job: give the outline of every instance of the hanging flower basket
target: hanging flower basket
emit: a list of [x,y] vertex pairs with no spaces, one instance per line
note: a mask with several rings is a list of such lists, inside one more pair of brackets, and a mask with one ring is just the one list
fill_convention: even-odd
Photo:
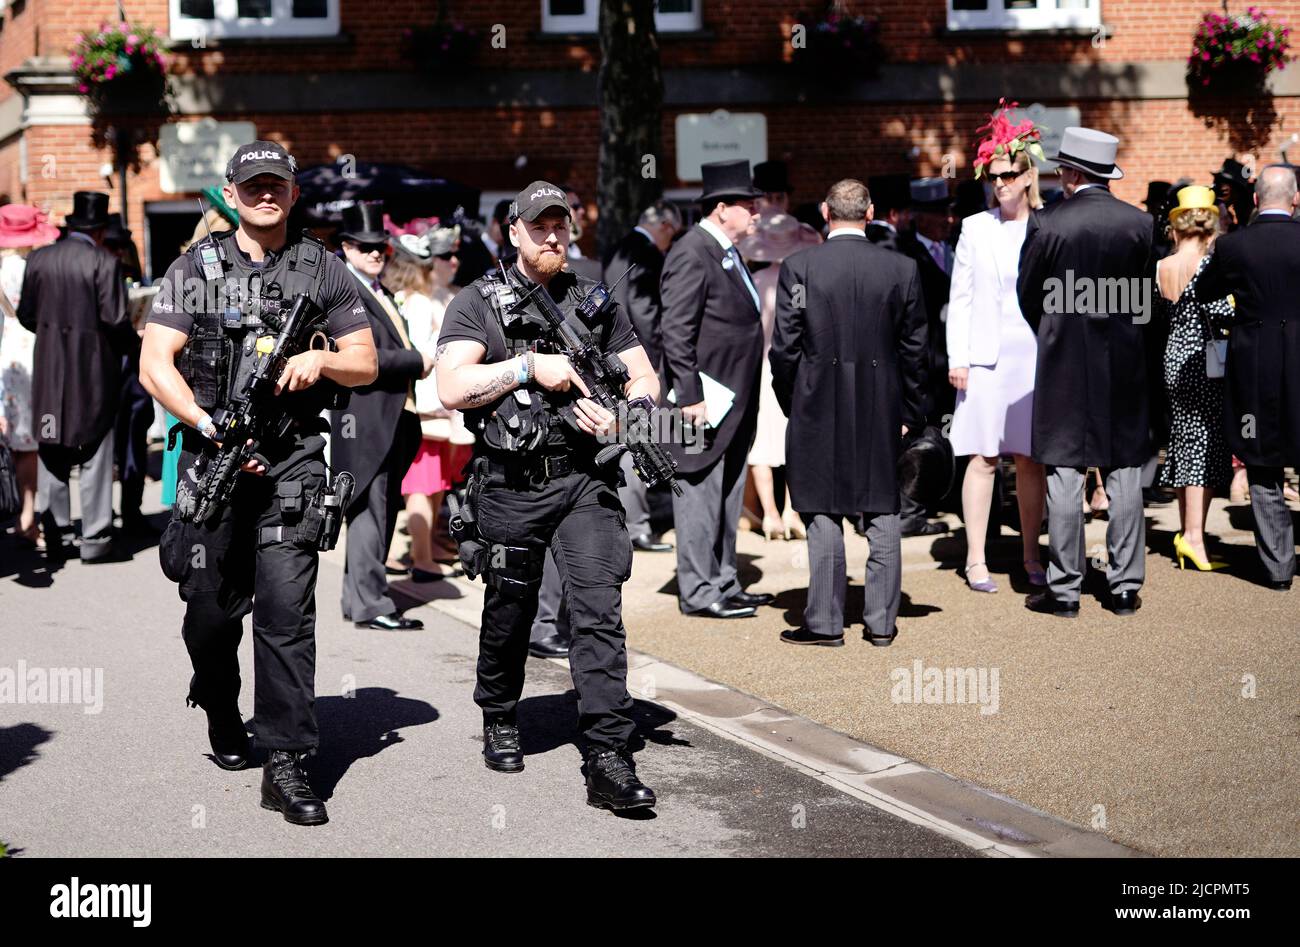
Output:
[[1272,19],[1270,14],[1254,6],[1247,8],[1246,13],[1229,14],[1225,12],[1205,14],[1193,39],[1193,47],[1187,61],[1187,79],[1192,92],[1227,93],[1262,91],[1267,74],[1275,69],[1285,69],[1289,48],[1290,28]]
[[476,55],[481,38],[480,33],[458,22],[441,19],[430,27],[407,28],[402,31],[404,57],[429,71],[442,72],[459,69],[472,63]]
[[877,18],[865,16],[851,16],[842,11],[837,3],[831,3],[819,18],[800,12],[797,23],[804,27],[803,44],[794,46],[792,60],[795,65],[805,71],[838,79],[874,77],[885,56],[883,45],[880,40],[880,26]]
[[101,23],[99,29],[81,34],[71,52],[71,63],[78,82],[77,90],[87,101],[92,119],[98,120],[118,115],[140,115],[163,116],[168,115],[166,61],[161,51],[162,41],[152,28],[138,24],[116,23]]

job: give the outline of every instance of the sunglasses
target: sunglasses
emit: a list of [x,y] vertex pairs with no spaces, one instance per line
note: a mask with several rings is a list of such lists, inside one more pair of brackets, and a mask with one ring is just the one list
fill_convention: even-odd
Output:
[[359,251],[364,254],[375,253],[387,253],[390,245],[386,242],[376,242],[374,243],[357,243],[356,245]]
[[450,251],[445,253],[435,254],[434,256],[438,259],[449,262],[455,258],[455,251]]
[[1008,184],[1014,181],[1026,172],[1013,170],[995,174],[990,174],[991,179],[996,182],[1000,182],[1004,184]]

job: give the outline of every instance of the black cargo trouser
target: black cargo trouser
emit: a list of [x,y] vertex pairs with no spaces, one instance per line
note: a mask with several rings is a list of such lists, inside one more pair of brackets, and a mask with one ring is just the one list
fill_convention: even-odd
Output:
[[[266,749],[301,751],[318,746],[318,729],[314,709],[316,586],[319,554],[313,543],[284,541],[261,542],[261,528],[298,525],[303,514],[283,507],[304,506],[320,491],[325,479],[322,437],[315,435],[300,439],[282,460],[273,460],[265,476],[242,473],[231,504],[205,524],[183,523],[174,514],[159,543],[163,572],[179,585],[180,598],[187,603],[182,633],[194,670],[188,699],[209,710],[236,702],[241,683],[238,653],[245,614],[253,613],[255,691],[253,728],[259,744]],[[178,465],[182,475],[194,461],[194,453],[183,449]]]
[[[581,469],[536,487],[507,484],[502,476],[493,474],[477,498],[478,530],[491,551],[494,545],[549,547],[560,570],[571,623],[570,669],[578,699],[579,727],[590,750],[626,749],[634,731],[627,685],[626,635],[621,615],[621,587],[631,573],[632,551],[616,486],[617,470],[606,479]],[[485,721],[513,721],[523,685],[531,629],[539,603],[536,583],[521,599],[502,592],[489,581],[485,593],[474,701],[482,708]]]

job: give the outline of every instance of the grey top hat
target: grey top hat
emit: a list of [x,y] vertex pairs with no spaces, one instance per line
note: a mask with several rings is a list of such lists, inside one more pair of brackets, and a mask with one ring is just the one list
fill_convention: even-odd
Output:
[[951,200],[946,179],[939,177],[928,177],[913,180],[909,182],[909,191],[913,206],[919,210],[944,210],[950,205]]
[[1064,130],[1058,154],[1048,159],[1060,165],[1067,166],[1104,179],[1120,179],[1125,175],[1115,162],[1120,140],[1112,135],[1095,129],[1071,126]]

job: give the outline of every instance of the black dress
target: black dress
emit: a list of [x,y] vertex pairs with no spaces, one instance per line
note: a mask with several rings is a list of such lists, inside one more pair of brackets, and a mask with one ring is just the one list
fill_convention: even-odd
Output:
[[1177,301],[1172,303],[1157,291],[1155,295],[1160,314],[1167,322],[1169,332],[1164,361],[1164,375],[1172,419],[1169,444],[1161,478],[1161,485],[1172,487],[1203,486],[1217,488],[1226,484],[1231,476],[1231,457],[1222,431],[1223,378],[1207,378],[1205,344],[1211,337],[1221,338],[1218,328],[1232,320],[1232,306],[1227,298],[1207,303],[1196,300],[1195,285],[1209,260],[1208,254],[1202,260]]

